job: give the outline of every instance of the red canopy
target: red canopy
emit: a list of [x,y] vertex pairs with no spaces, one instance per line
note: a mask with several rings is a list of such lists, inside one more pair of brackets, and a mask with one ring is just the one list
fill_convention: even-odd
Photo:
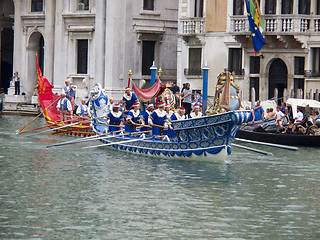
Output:
[[165,84],[161,84],[160,77],[159,77],[158,81],[151,87],[148,89],[140,89],[133,81],[132,84],[132,89],[135,93],[138,98],[143,101],[149,101],[161,95],[165,89],[166,87],[166,85]]

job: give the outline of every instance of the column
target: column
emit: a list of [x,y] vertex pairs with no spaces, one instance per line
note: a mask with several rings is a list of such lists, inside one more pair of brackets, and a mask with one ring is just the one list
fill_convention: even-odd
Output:
[[294,0],[293,3],[293,14],[296,15],[298,14],[298,12],[299,0]]
[[[22,5],[22,1],[19,1],[15,0],[14,3],[14,28],[13,26],[14,34],[14,42],[13,63],[13,72],[14,72],[18,71],[20,75],[20,88],[21,92],[23,91],[21,87],[24,85],[23,82],[24,78],[22,69],[24,69],[21,63],[25,61],[22,57],[22,48],[23,40],[21,39],[25,39],[23,36],[23,30],[21,24]],[[14,86],[13,84],[9,90],[8,95],[13,95],[14,93]]]
[[[100,83],[102,87],[106,87],[107,86],[103,86],[105,75],[105,51],[106,29],[106,1],[97,1],[95,2],[96,6],[95,33],[95,55],[96,57],[94,73],[95,82]],[[90,91],[92,86],[89,87]]]
[[209,68],[206,62],[205,67],[204,65],[202,69],[203,71],[203,91],[202,100],[203,98],[202,107],[202,113],[205,114],[205,112],[207,109],[207,105],[208,89],[208,74]]
[[44,59],[44,71],[43,76],[44,76],[51,82],[53,82],[53,78],[54,58],[54,47],[55,25],[55,16],[56,14],[55,1],[46,1],[45,6],[45,15],[46,13],[45,20],[45,36],[43,36],[45,40]]
[[282,0],[277,0],[276,3],[276,15],[281,15],[281,12]]

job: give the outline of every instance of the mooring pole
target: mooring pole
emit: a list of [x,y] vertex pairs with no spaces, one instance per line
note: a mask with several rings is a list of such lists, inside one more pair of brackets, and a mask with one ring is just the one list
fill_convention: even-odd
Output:
[[155,83],[156,74],[157,66],[156,68],[155,63],[153,60],[153,64],[150,68],[151,72],[151,86],[149,87],[152,87]]
[[205,116],[205,112],[207,109],[207,104],[208,88],[208,74],[209,68],[206,62],[205,66],[202,67],[203,73],[203,87],[202,100],[203,98],[202,107],[202,112]]

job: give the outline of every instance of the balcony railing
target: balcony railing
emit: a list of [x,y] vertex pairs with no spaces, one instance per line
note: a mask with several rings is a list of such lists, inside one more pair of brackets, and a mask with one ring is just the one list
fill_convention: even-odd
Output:
[[183,35],[201,35],[205,33],[205,19],[203,18],[186,18],[180,20],[180,34]]
[[[264,21],[264,34],[277,34],[282,33],[280,34],[307,33],[305,32],[312,33],[316,33],[320,32],[320,17],[315,17],[308,15],[264,15],[262,17]],[[231,16],[231,32],[238,34],[247,34],[250,32],[248,20],[246,16]]]

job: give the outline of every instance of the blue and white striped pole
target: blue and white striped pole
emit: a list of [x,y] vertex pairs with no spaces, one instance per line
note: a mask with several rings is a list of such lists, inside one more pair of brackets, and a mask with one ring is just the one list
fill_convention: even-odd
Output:
[[151,72],[151,86],[149,87],[152,87],[155,83],[156,74],[157,66],[156,68],[155,63],[153,60],[153,64],[150,68]]
[[209,68],[206,62],[205,66],[202,67],[203,73],[203,90],[202,99],[203,99],[202,106],[202,112],[205,116],[205,112],[207,109],[207,104],[208,88],[208,74]]

